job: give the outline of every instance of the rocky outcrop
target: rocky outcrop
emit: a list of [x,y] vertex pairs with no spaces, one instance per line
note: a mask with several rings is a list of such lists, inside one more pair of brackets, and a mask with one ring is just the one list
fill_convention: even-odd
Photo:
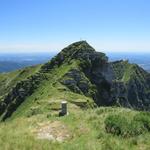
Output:
[[[72,70],[68,73],[62,78],[61,83],[65,85],[74,92],[86,95],[92,97],[97,105],[102,106],[110,106],[115,105],[132,108],[142,110],[150,110],[150,84],[149,80],[150,76],[147,72],[135,64],[130,64],[127,60],[122,62],[122,60],[111,63],[108,62],[108,58],[103,53],[97,52],[90,46],[84,41],[73,44],[65,49],[68,54],[71,47],[71,52],[73,51],[75,55],[71,55],[69,58],[65,57],[66,60],[74,59],[79,61],[79,66],[78,70]],[[76,49],[76,45],[82,49],[80,50]]]
[[31,76],[27,79],[17,83],[15,87],[13,88],[12,89],[6,96],[3,101],[0,102],[0,113],[2,120],[4,120],[11,116],[14,111],[23,103],[25,99],[29,96],[37,89],[39,84],[40,84],[41,81],[46,79],[45,75],[40,73],[36,73],[36,74]]

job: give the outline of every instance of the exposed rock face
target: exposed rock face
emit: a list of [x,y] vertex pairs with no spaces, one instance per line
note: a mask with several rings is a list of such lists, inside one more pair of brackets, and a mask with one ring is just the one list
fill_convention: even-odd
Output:
[[[92,97],[99,106],[103,105],[107,106],[114,105],[118,105],[120,106],[143,110],[150,110],[150,84],[149,80],[150,76],[148,73],[138,66],[134,64],[131,64],[127,61],[118,61],[111,63],[108,62],[108,58],[103,53],[97,52],[90,46],[84,41],[81,41],[70,46],[64,49],[63,52],[67,50],[67,54],[74,52],[71,56],[67,55],[64,59],[69,61],[73,59],[79,60],[79,68],[72,70],[64,76],[61,82],[74,92],[86,95]],[[81,50],[78,49],[79,46]]]
[[[129,64],[128,62],[120,61],[121,62],[114,63],[114,72],[116,72],[116,68],[117,68],[117,72],[119,72],[123,75],[118,75],[121,81],[122,81],[126,88],[126,92],[125,92],[127,99],[126,97],[126,102],[128,99],[128,101],[131,106],[132,107],[136,109],[147,110],[149,110],[150,106],[150,101],[149,97],[150,93],[149,88],[150,90],[150,81],[149,83],[150,74],[145,71],[141,68],[135,64]],[[124,66],[124,67],[121,66],[125,65]],[[116,77],[117,79],[117,76]]]
[[13,112],[17,109],[22,102],[24,102],[24,100],[34,92],[40,83],[41,81],[45,79],[45,76],[43,74],[37,73],[36,74],[28,78],[28,79],[17,83],[15,87],[13,88],[12,89],[6,96],[3,101],[0,102],[0,115],[2,115],[2,120],[4,120],[11,116]]

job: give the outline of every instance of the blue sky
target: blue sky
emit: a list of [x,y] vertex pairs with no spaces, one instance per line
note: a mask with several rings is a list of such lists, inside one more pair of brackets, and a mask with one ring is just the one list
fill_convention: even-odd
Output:
[[65,46],[80,39],[88,41],[96,50],[103,51],[122,51],[139,52],[143,51],[150,52],[150,0],[0,0],[0,52],[42,52],[46,51],[48,52],[61,50]]

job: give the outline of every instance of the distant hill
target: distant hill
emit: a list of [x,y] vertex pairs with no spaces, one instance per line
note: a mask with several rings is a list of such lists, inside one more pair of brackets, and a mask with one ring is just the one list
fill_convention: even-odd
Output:
[[3,53],[5,54],[0,54],[0,70],[1,74],[3,72],[8,72],[24,68],[25,67],[31,66],[44,63],[51,59],[55,54],[56,53],[30,53],[32,54],[28,53],[18,53],[14,54],[16,53],[8,53],[10,54],[5,53],[7,54]]
[[16,70],[21,69],[25,67],[35,65],[31,62],[20,62],[6,61],[0,61],[0,70],[1,74],[3,72],[8,72]]
[[131,52],[108,52],[107,55],[108,56],[110,61],[123,60],[129,60],[130,63],[135,63],[139,65],[139,66],[143,68],[147,71],[150,72],[150,53],[146,52],[148,53],[140,52],[135,53]]

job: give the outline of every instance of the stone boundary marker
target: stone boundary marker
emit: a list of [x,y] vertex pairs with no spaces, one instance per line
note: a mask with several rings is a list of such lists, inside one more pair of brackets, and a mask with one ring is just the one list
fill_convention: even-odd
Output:
[[62,101],[61,104],[61,111],[59,112],[59,116],[63,116],[68,115],[67,106],[67,101]]

